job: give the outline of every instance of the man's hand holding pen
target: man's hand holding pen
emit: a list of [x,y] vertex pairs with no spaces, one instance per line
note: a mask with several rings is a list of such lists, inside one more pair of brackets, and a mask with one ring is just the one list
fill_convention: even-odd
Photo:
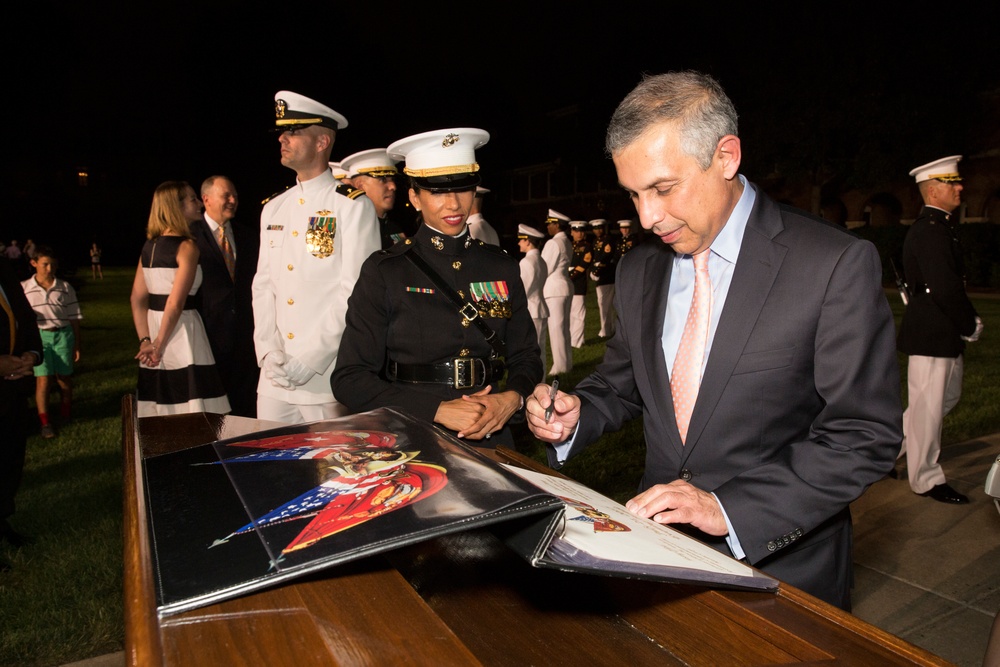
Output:
[[566,440],[576,427],[579,418],[581,401],[577,396],[558,391],[558,385],[553,386],[538,384],[526,402],[526,413],[529,428],[536,437],[543,441],[556,443]]

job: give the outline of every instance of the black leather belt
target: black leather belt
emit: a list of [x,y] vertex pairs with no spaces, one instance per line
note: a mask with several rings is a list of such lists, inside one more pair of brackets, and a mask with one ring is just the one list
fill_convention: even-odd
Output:
[[457,389],[467,389],[484,386],[502,377],[505,367],[503,360],[497,359],[470,358],[456,358],[451,361],[437,364],[401,364],[389,359],[386,365],[386,375],[389,380],[399,382],[444,384]]

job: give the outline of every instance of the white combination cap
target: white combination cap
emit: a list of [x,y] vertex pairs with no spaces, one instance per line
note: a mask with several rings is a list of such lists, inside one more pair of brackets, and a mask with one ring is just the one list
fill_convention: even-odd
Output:
[[606,219],[601,218],[595,219],[590,221],[590,225],[595,228],[599,227],[603,227],[607,225]]
[[558,222],[569,223],[571,218],[553,209],[548,209],[548,216],[545,223],[552,222]]
[[475,128],[452,128],[426,132],[401,139],[391,144],[387,149],[390,159],[405,161],[404,173],[410,176],[420,188],[438,192],[473,190],[480,184],[479,168],[474,151],[489,142],[490,134],[484,130]]
[[526,238],[530,237],[539,238],[545,238],[545,234],[531,226],[524,224],[518,224],[518,238]]
[[620,228],[623,227],[630,227],[632,223],[631,219],[622,219],[617,221],[617,223]]
[[590,226],[587,221],[580,220],[576,220],[570,222],[571,229],[581,231],[586,231]]
[[329,107],[302,95],[289,91],[279,91],[275,96],[275,105],[276,129],[280,130],[317,125],[336,130],[348,127],[348,121],[344,116]]
[[386,149],[381,148],[362,151],[351,155],[341,161],[342,168],[352,177],[359,175],[364,175],[376,177],[390,176],[398,173],[394,160],[390,158]]
[[962,179],[958,171],[958,162],[963,158],[960,154],[939,159],[911,170],[908,175],[915,177],[916,183],[919,183],[930,180],[937,180],[945,182],[960,182]]
[[329,162],[330,169],[333,175],[336,180],[341,180],[347,177],[348,175],[347,171],[342,168],[341,162]]

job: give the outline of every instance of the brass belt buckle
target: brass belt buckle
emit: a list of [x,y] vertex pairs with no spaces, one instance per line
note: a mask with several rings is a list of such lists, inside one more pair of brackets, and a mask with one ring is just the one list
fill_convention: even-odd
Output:
[[475,387],[475,370],[474,359],[466,358],[456,358],[452,360],[453,366],[454,389],[467,389]]
[[473,304],[469,303],[465,303],[459,311],[466,320],[471,322],[478,317],[478,312],[476,308]]

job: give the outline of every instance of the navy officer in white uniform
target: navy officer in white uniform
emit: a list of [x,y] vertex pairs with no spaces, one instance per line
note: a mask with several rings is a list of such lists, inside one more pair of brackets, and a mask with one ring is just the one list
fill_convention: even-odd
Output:
[[254,340],[257,359],[262,371],[258,385],[258,419],[289,423],[300,423],[330,418],[345,413],[335,400],[329,385],[343,333],[347,303],[366,257],[381,247],[375,208],[362,191],[337,183],[328,163],[337,131],[347,126],[347,118],[319,102],[287,90],[275,95],[276,129],[279,133],[281,163],[296,172],[296,184],[266,202],[261,217],[261,239],[258,265],[252,288],[255,327]]

